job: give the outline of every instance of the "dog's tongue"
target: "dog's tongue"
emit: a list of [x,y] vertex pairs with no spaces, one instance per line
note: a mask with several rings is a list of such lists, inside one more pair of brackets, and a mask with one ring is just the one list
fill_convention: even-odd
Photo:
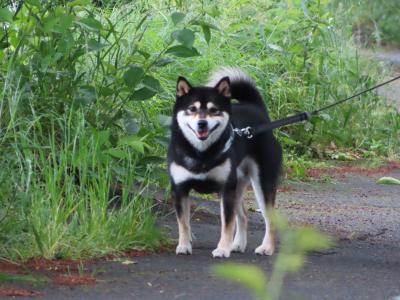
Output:
[[197,131],[196,134],[198,138],[205,138],[207,137],[209,132],[207,131]]

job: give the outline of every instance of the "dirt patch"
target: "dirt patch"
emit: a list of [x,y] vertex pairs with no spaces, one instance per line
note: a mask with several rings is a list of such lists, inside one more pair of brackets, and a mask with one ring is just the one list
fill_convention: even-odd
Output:
[[277,191],[283,193],[287,192],[291,192],[294,191],[294,188],[286,185],[281,186],[280,189],[279,187]]
[[370,175],[374,174],[387,173],[400,168],[400,162],[394,161],[389,161],[385,165],[377,167],[364,167],[360,166],[348,165],[337,167],[332,167],[310,168],[307,171],[307,175],[312,178],[320,178],[326,175],[337,177],[344,178],[346,174],[359,174]]
[[24,269],[20,265],[6,261],[0,261],[0,272],[15,274],[24,274],[26,273]]
[[[130,250],[120,253],[115,253],[96,259],[75,260],[69,259],[63,259],[51,260],[40,257],[34,257],[23,263],[16,263],[8,261],[0,261],[0,272],[21,277],[19,279],[30,282],[30,278],[43,278],[45,282],[51,282],[57,285],[68,285],[70,286],[95,284],[97,279],[90,275],[92,265],[101,260],[115,260],[116,258],[133,257],[141,257],[150,255],[151,251],[141,250]],[[0,296],[5,296],[16,297],[18,296],[33,297],[42,295],[33,291],[10,287],[0,289]],[[158,249],[157,253],[168,251],[169,247],[163,247]],[[14,276],[10,276],[9,280],[13,281]]]
[[28,260],[23,266],[29,269],[39,271],[54,271],[59,272],[72,271],[76,271],[84,269],[85,267],[95,263],[95,259],[81,260],[62,259],[58,260],[51,260],[39,257],[35,257]]
[[[99,260],[103,259],[108,260],[112,260],[116,258],[131,257],[140,257],[147,256],[152,254],[152,252],[145,250],[129,250],[119,253],[114,253],[107,255],[100,259]],[[163,251],[161,250],[160,250],[161,252]]]
[[38,292],[30,290],[23,289],[17,288],[0,288],[0,297],[34,297],[41,296],[42,294]]
[[[15,274],[25,274],[28,272],[43,272],[47,271],[56,272],[63,273],[61,272],[80,271],[86,269],[95,263],[100,260],[111,260],[115,258],[128,257],[139,257],[151,255],[151,251],[141,250],[129,250],[119,253],[115,253],[107,255],[101,258],[95,259],[74,260],[72,259],[60,259],[54,260],[46,259],[42,257],[34,257],[23,263],[16,263],[8,261],[0,261],[0,272],[10,273]],[[157,250],[157,254],[169,250],[168,245]]]
[[93,277],[88,275],[78,274],[60,274],[52,277],[52,282],[59,285],[85,285],[94,284],[97,280]]

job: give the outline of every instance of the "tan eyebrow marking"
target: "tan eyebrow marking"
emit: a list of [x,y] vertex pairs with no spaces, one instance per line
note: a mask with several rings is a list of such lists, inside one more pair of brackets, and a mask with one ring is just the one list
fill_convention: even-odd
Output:
[[214,108],[218,108],[213,104],[215,103],[209,102],[207,104],[207,109]]

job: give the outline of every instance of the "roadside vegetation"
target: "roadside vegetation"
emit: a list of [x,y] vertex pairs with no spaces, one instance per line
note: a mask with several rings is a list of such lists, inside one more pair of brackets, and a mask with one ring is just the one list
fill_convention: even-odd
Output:
[[356,1],[348,0],[341,1],[337,0],[335,5],[345,7],[346,9],[351,11],[348,20],[353,26],[353,31],[356,36],[357,40],[365,45],[392,46],[400,46],[400,33],[397,25],[400,21],[400,14],[398,13],[400,9],[400,3],[396,0],[387,0],[382,2],[371,0]]
[[[300,111],[310,111],[373,85],[387,75],[377,64],[360,57],[351,40],[352,27],[336,17],[339,13],[329,9],[328,1],[268,1],[262,4],[256,1],[201,1],[195,2],[175,1],[94,1],[96,5],[87,0],[63,1],[30,0],[2,2],[0,15],[0,257],[16,260],[39,255],[50,258],[101,256],[107,253],[135,248],[156,249],[164,241],[162,233],[155,229],[154,204],[148,190],[149,184],[166,187],[168,183],[164,165],[165,147],[168,141],[168,127],[177,76],[182,74],[194,84],[204,83],[210,70],[222,65],[239,66],[253,76],[265,98],[273,120]],[[289,165],[300,165],[296,161],[316,157],[331,157],[332,144],[339,151],[356,153],[357,157],[395,157],[399,152],[400,116],[379,97],[372,93],[349,103],[325,112],[311,122],[281,129],[275,132],[284,146]],[[340,13],[346,14],[348,10],[342,7]]]

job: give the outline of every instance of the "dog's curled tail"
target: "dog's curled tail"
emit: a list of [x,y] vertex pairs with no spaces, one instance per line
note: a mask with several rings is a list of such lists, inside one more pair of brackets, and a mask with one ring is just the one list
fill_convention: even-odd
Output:
[[221,79],[225,77],[229,77],[230,81],[230,86],[232,98],[237,100],[242,103],[254,104],[255,105],[265,107],[263,100],[261,96],[254,83],[253,79],[242,70],[238,68],[228,67],[222,67],[211,74],[208,81],[207,86],[214,87]]

